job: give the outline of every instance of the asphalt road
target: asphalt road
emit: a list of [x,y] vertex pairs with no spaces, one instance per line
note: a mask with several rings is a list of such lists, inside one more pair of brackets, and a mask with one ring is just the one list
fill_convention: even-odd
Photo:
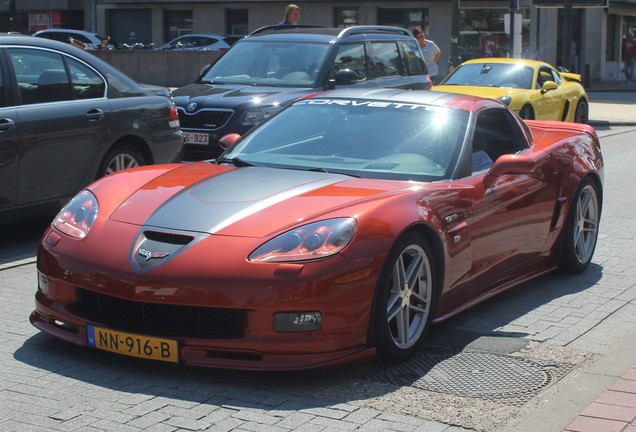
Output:
[[581,379],[590,368],[617,355],[636,334],[636,269],[632,258],[636,248],[635,201],[627,186],[636,180],[636,153],[632,148],[636,135],[636,128],[598,127],[606,162],[605,195],[599,242],[593,262],[586,272],[573,278],[555,273],[542,277],[484,303],[431,330],[429,343],[414,359],[394,367],[375,362],[329,371],[305,373],[250,373],[191,368],[144,362],[68,345],[38,332],[28,321],[36,286],[35,255],[37,240],[47,220],[0,228],[0,431],[175,431],[198,430],[223,431],[319,431],[364,430],[449,432],[454,431],[559,431],[585,407],[596,388],[580,393]]

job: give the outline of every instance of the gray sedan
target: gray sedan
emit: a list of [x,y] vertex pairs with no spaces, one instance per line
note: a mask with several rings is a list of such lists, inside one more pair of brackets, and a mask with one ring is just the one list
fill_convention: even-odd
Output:
[[0,225],[18,220],[53,214],[80,189],[97,178],[122,169],[143,165],[181,161],[183,153],[183,139],[176,110],[169,89],[146,87],[137,83],[119,71],[88,52],[60,42],[27,36],[0,36]]

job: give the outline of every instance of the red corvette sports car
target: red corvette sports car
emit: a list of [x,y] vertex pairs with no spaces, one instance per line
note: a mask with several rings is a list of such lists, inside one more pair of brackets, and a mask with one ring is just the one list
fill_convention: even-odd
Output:
[[380,356],[389,362],[405,360],[421,346],[429,326],[515,285],[557,268],[577,274],[589,266],[596,244],[602,205],[603,162],[596,131],[587,124],[523,121],[496,100],[445,93],[377,89],[330,91],[299,100],[242,137],[227,136],[228,150],[216,160],[135,168],[113,174],[92,183],[67,204],[43,235],[38,254],[38,287],[31,322],[43,331],[71,343],[142,358],[193,365],[239,369],[288,370],[328,367]]

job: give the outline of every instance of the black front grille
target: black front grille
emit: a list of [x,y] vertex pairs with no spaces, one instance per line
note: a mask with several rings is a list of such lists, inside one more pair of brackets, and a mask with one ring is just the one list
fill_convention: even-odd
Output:
[[232,111],[201,110],[192,114],[187,114],[182,110],[178,110],[179,119],[181,127],[185,129],[216,130],[226,125],[233,113]]
[[242,337],[243,333],[244,313],[240,310],[162,304],[132,301],[94,292],[80,288],[76,288],[76,307],[94,319],[103,319],[124,325],[143,332],[171,336],[211,338],[217,339]]

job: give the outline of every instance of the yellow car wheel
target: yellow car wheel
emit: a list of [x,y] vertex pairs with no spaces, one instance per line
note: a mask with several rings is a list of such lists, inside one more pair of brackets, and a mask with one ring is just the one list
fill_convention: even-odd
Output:
[[532,106],[528,105],[524,105],[521,110],[520,109],[519,115],[522,119],[533,120],[535,119],[535,115]]

